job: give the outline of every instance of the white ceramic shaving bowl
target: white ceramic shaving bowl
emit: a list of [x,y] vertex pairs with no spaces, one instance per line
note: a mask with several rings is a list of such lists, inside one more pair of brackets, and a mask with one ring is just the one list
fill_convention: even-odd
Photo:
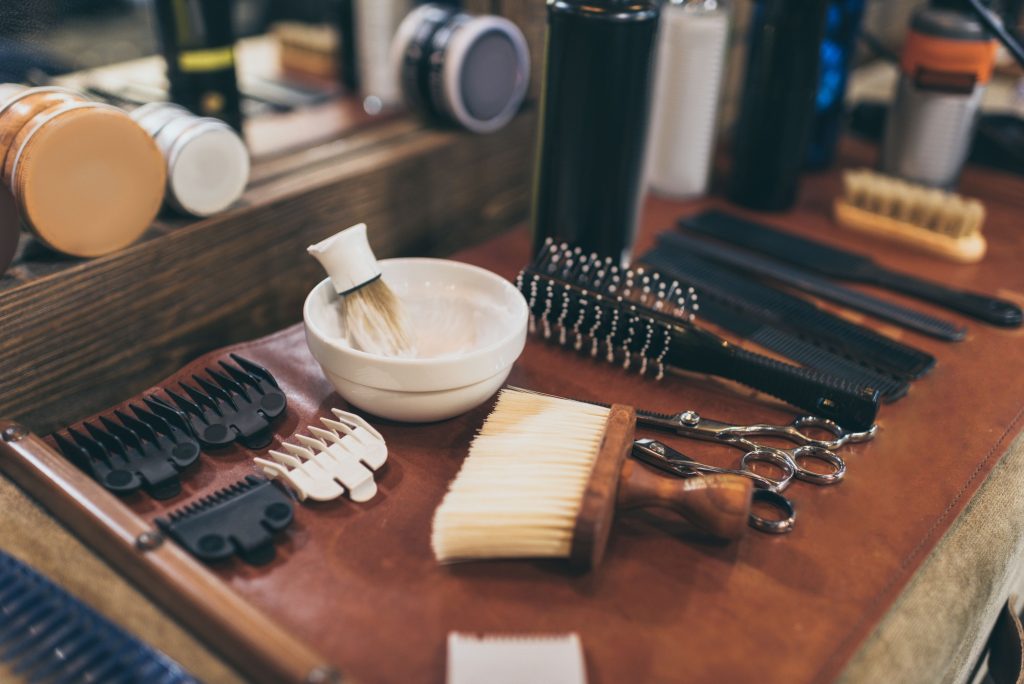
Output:
[[511,283],[484,269],[455,261],[423,258],[404,258],[379,261],[383,277],[402,302],[413,326],[420,354],[415,358],[384,357],[355,349],[348,344],[339,299],[328,278],[322,281],[307,296],[303,310],[307,342],[312,354],[340,395],[355,406],[377,416],[404,422],[433,422],[457,416],[483,403],[501,387],[523,349],[527,333],[528,309],[526,301]]

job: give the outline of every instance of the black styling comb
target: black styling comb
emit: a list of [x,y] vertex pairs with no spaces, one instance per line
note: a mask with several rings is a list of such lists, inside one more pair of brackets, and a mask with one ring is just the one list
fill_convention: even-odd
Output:
[[700,309],[697,313],[698,318],[712,323],[736,335],[782,355],[805,366],[858,383],[879,388],[883,401],[893,401],[907,394],[910,384],[908,379],[885,373],[793,333],[784,327],[763,319],[754,312],[732,305],[692,279],[680,277],[674,269],[660,269],[657,254],[649,253],[640,259],[645,265],[633,269],[641,276],[638,286],[643,292],[649,289],[662,296],[680,282],[700,290]]
[[287,404],[286,396],[268,370],[236,354],[230,354],[233,364],[220,360],[217,367],[206,367],[204,375],[192,374],[192,383],[179,382],[180,391],[168,389],[164,390],[174,404],[184,412],[194,433],[205,449],[214,449],[224,447],[236,441],[248,449],[260,449],[269,445],[272,439],[272,422],[285,412]]
[[[698,318],[712,323],[735,335],[779,354],[802,365],[848,380],[854,384],[870,386],[879,389],[883,401],[890,402],[901,398],[908,393],[910,382],[879,373],[856,362],[809,343],[790,333],[738,311],[710,297],[705,297],[702,290]],[[644,280],[650,280],[658,287],[664,287],[674,281],[657,271],[640,268]]]
[[884,336],[869,328],[855,324],[819,308],[815,304],[689,252],[659,240],[658,247],[641,257],[641,261],[654,266],[675,278],[692,284],[699,288],[703,301],[712,298],[791,333],[813,344],[898,378],[916,379],[928,372],[935,364],[935,357],[918,349]]
[[781,354],[803,365],[848,381],[855,387],[872,387],[878,389],[883,399],[891,400],[904,396],[910,383],[879,374],[852,361],[839,357],[723,305],[713,297],[704,297],[702,289],[698,309],[695,287],[691,283],[667,276],[656,269],[645,267],[622,269],[610,259],[600,260],[593,256],[572,254],[549,246],[547,252],[534,262],[534,269],[572,281],[585,288],[610,296],[618,296],[636,305],[650,315],[693,321],[694,314],[723,328]]
[[[794,235],[721,211],[708,211],[680,219],[680,225],[701,233],[830,277],[880,286],[938,304],[994,325],[1019,328],[1024,320],[1024,313],[1015,303],[985,295],[956,289],[882,267],[869,256],[844,250]],[[964,336],[955,325],[912,311],[908,314],[877,308],[870,312],[944,339],[957,340]],[[793,277],[807,284],[793,283],[798,287],[832,298],[841,292],[831,288],[822,289],[810,278],[804,279],[802,273],[778,268],[771,261],[755,268],[755,259],[740,254],[747,269],[761,271],[789,283]],[[843,303],[863,309],[866,299],[847,299]]]
[[200,448],[183,413],[147,397],[143,406],[135,403],[129,404],[125,410],[114,410],[114,419],[101,416],[96,424],[87,421],[76,428],[68,428],[65,435],[54,433],[53,438],[61,452],[108,490],[120,495],[128,495],[142,489],[155,499],[168,499],[181,492],[180,473],[198,460]]
[[108,620],[27,565],[0,551],[0,661],[5,661],[14,675],[28,682],[65,683],[90,682],[108,684],[133,684],[139,682],[159,684],[199,684],[197,680],[164,654],[150,647]]
[[[838,284],[812,271],[811,261],[799,266],[752,251],[753,245],[745,249],[726,242],[695,238],[691,234],[667,233],[659,237],[659,242],[673,244],[680,249],[727,265],[733,269],[794,288],[815,296],[821,297],[930,336],[949,341],[959,341],[965,338],[967,329],[957,323]],[[707,226],[707,222],[685,219],[679,224],[695,230]],[[723,214],[708,212],[701,217],[709,215],[730,217]]]
[[[742,383],[819,416],[828,418],[851,430],[862,431],[872,428],[879,406],[879,390],[868,387],[859,387],[845,380],[810,369],[789,365],[743,349],[675,315],[669,315],[625,299],[611,286],[600,292],[594,283],[611,276],[610,272],[589,273],[596,265],[607,263],[564,245],[556,245],[550,241],[542,249],[536,260],[518,276],[517,285],[526,298],[531,312],[531,329],[542,328],[544,338],[551,338],[556,330],[559,343],[582,352],[587,345],[591,356],[596,357],[604,350],[605,361],[615,362],[619,357],[627,370],[635,361],[643,375],[652,365],[659,380],[667,367],[715,375]],[[671,301],[694,296],[692,292],[666,294]]]
[[293,519],[293,509],[290,497],[266,479],[251,475],[208,496],[156,520],[157,526],[191,553],[205,562],[224,560],[236,554],[250,564],[259,565],[270,562],[275,556],[273,535],[287,527]]

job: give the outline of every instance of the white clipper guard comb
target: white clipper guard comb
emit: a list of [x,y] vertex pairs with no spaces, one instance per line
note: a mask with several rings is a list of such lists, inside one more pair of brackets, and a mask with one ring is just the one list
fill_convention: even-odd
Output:
[[255,458],[255,462],[268,477],[279,479],[295,492],[300,500],[329,501],[348,493],[349,498],[357,502],[369,501],[378,492],[373,473],[387,461],[387,447],[381,434],[359,416],[336,409],[331,409],[336,419],[320,418],[327,430],[311,424],[308,428],[313,437],[300,434],[295,435],[298,445],[285,442],[282,446],[287,453],[270,449],[269,454],[273,459]]

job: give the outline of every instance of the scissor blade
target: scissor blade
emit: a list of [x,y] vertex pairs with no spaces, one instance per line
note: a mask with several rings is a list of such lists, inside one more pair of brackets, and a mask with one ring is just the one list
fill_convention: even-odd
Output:
[[641,409],[636,409],[637,424],[649,428],[668,431],[677,433],[684,425],[682,418],[682,414],[666,414],[658,413]]

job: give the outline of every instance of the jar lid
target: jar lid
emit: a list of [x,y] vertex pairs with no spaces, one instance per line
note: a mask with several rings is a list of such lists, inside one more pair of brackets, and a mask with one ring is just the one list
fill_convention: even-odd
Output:
[[151,224],[162,203],[166,179],[164,160],[152,139],[125,113],[117,108],[97,103],[69,103],[38,117],[20,141],[13,170],[12,189],[28,228],[53,249],[73,256],[94,257],[118,250],[137,240]]
[[248,183],[250,167],[249,153],[243,140],[230,126],[216,119],[200,118],[195,125],[187,128],[174,140],[166,154],[168,173],[168,201],[175,209],[197,216],[209,216],[227,209],[241,197]]
[[505,126],[517,113],[526,94],[529,82],[530,60],[527,43],[521,31],[513,22],[499,16],[478,16],[466,22],[454,32],[445,50],[442,77],[446,104],[452,117],[468,130],[479,133],[493,132]]
[[58,87],[42,87],[23,90],[6,100],[0,108],[0,179],[5,183],[9,183],[16,150],[12,149],[20,132],[42,113],[70,102],[86,102],[86,98],[75,91]]

